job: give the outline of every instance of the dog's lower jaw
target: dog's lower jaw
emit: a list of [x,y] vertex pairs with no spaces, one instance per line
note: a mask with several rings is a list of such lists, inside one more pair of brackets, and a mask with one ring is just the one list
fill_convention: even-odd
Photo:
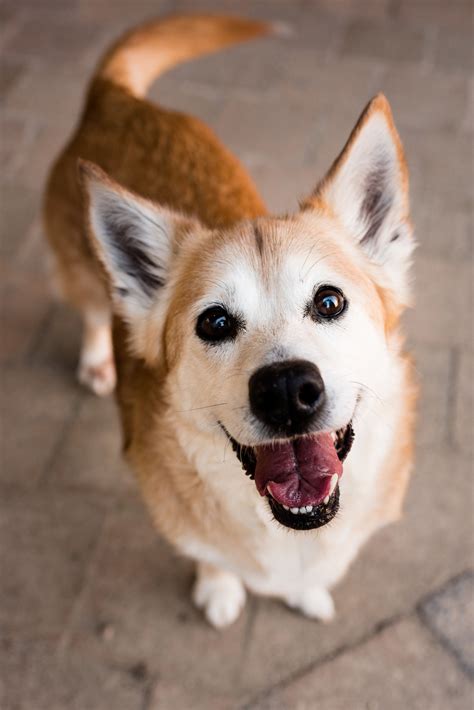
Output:
[[337,484],[335,489],[331,496],[319,506],[315,506],[311,511],[305,514],[292,512],[286,509],[271,497],[271,495],[267,495],[268,503],[275,520],[286,527],[296,530],[308,530],[317,529],[325,525],[335,517],[339,508],[339,487]]

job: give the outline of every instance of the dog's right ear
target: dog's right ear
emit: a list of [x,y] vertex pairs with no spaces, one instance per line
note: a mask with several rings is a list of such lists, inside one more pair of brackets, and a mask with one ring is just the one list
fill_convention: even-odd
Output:
[[177,247],[178,237],[197,224],[193,221],[135,195],[114,182],[95,164],[80,160],[79,169],[86,197],[89,232],[93,248],[107,275],[112,299],[115,309],[127,322],[133,322],[147,314],[166,283],[169,270]]

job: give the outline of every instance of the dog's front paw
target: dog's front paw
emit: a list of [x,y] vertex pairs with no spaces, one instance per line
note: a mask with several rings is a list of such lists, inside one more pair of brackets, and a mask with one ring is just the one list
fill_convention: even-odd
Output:
[[98,396],[105,396],[109,394],[114,390],[116,382],[116,374],[113,360],[110,358],[99,364],[92,364],[85,362],[81,362],[78,369],[78,379],[81,384],[88,388]]
[[193,590],[192,598],[196,606],[204,611],[205,617],[214,628],[223,628],[233,623],[238,617],[245,603],[246,593],[241,581],[233,574],[219,570],[205,571],[200,566]]
[[309,618],[316,619],[326,622],[333,620],[335,613],[335,606],[331,594],[325,589],[321,587],[311,587],[294,596],[288,597],[286,601],[289,606],[300,611]]

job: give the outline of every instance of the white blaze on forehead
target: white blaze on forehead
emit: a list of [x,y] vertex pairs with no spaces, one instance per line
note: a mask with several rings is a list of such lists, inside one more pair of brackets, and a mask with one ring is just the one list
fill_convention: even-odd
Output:
[[282,239],[263,260],[255,253],[245,251],[232,244],[227,246],[216,260],[214,268],[204,295],[195,305],[195,314],[214,304],[222,304],[232,313],[243,317],[250,327],[263,329],[267,326],[272,328],[296,317],[301,318],[317,287],[324,284],[334,285],[344,288],[347,279],[331,265],[331,259],[337,246],[332,249],[316,240],[308,246],[307,240],[300,244],[294,239],[288,244]]
[[243,254],[233,253],[228,250],[221,258],[216,259],[215,268],[209,280],[208,287],[202,297],[194,306],[197,313],[210,306],[220,304],[226,307],[231,313],[251,318],[257,314],[261,303],[261,297],[259,279],[249,260]]

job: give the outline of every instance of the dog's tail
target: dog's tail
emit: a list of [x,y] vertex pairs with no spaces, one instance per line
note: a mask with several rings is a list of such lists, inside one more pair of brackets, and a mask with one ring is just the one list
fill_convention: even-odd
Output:
[[107,52],[99,64],[95,77],[107,79],[125,88],[136,96],[143,97],[155,79],[165,71],[182,62],[258,36],[278,32],[278,26],[267,22],[230,17],[207,15],[177,15],[150,22],[131,30],[118,40]]

